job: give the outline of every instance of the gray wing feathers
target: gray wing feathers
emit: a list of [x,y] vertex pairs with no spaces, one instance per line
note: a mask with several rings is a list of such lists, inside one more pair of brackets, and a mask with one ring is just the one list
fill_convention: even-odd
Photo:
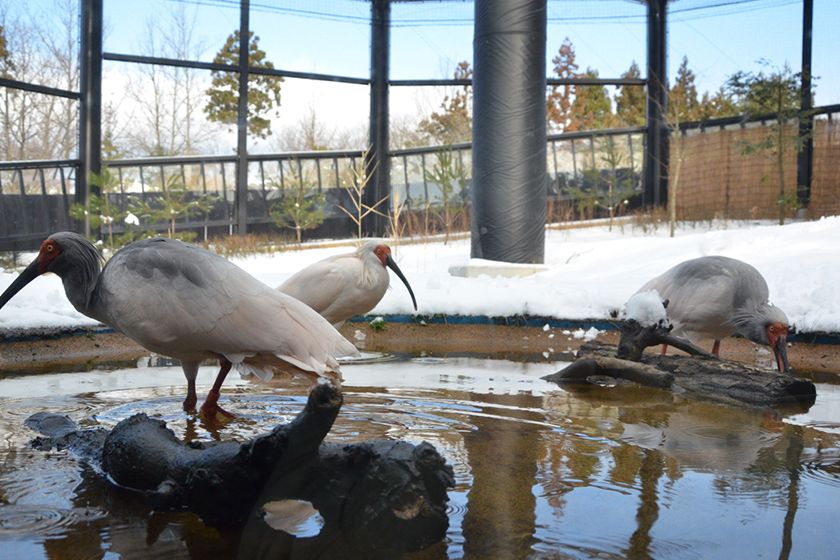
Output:
[[725,257],[711,256],[690,260],[679,264],[646,283],[639,291],[657,290],[662,298],[670,301],[666,312],[674,325],[676,334],[704,333],[719,336],[727,336],[735,330],[731,320],[734,311],[749,305],[767,301],[769,293],[766,283],[758,271],[748,263]]
[[272,289],[228,261],[211,253],[171,240],[151,240],[132,245],[130,252],[120,252],[109,262],[104,273],[101,288],[109,323],[151,350],[178,358],[216,354],[229,355],[234,363],[259,354],[276,356],[304,370],[320,374],[326,371],[337,371],[336,357],[355,354],[357,350],[319,315],[298,301]]

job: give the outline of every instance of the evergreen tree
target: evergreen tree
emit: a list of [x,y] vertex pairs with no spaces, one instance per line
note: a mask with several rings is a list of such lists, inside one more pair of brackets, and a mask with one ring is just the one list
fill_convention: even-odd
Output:
[[[273,76],[249,74],[248,87],[248,131],[264,140],[271,132],[271,122],[266,116],[280,103],[282,78]],[[208,120],[231,125],[237,123],[238,107],[238,74],[234,72],[213,71],[211,87],[207,92],[209,100],[204,109]],[[225,44],[215,57],[213,63],[237,67],[239,63],[239,31],[235,31],[227,40]],[[250,32],[249,37],[249,66],[253,68],[274,69],[273,63],[267,60],[265,51],[259,49],[259,37]]]
[[180,173],[162,176],[162,190],[159,194],[151,198],[132,197],[129,202],[129,211],[140,219],[149,223],[167,223],[167,237],[190,241],[197,235],[193,231],[177,232],[177,220],[181,218],[187,220],[210,211],[214,204],[212,195],[190,191],[184,183]]
[[[629,86],[620,86],[616,98],[616,113],[619,123],[624,126],[636,126],[645,124],[646,120],[646,93],[644,87],[628,85]],[[634,60],[629,69],[620,76],[624,79],[638,79],[642,76],[638,66]]]
[[[569,123],[572,103],[573,86],[569,84],[552,86],[547,98],[547,118],[549,127],[561,131],[565,131]],[[577,71],[579,67],[575,60],[575,51],[570,39],[566,37],[560,47],[556,56],[552,59],[554,75],[561,79],[572,79],[578,76]]]
[[111,202],[110,195],[116,192],[119,186],[119,176],[104,165],[99,174],[91,172],[88,180],[90,184],[99,187],[100,195],[90,194],[85,205],[74,203],[69,210],[69,215],[76,220],[81,221],[89,220],[91,230],[102,228],[106,229],[108,233],[107,240],[107,247],[116,248],[113,230],[113,224],[124,219],[127,213],[121,210]]
[[[294,230],[297,242],[302,243],[302,231],[315,228],[324,222],[325,214],[326,197],[324,193],[317,192],[304,178],[296,175],[288,178],[286,187],[282,194],[282,198],[275,203],[270,212],[271,217],[278,226]],[[280,187],[279,183],[275,182],[273,186]]]
[[[419,125],[419,129],[431,139],[440,144],[451,144],[470,140],[472,125],[471,119],[472,91],[471,86],[465,85],[458,89],[451,95],[446,95],[441,104],[442,112],[433,112],[427,119],[423,119]],[[453,76],[456,79],[471,79],[473,74],[470,63],[465,60],[458,64]]]
[[15,66],[12,60],[11,54],[8,48],[6,36],[6,29],[0,24],[0,76],[7,78],[12,78],[11,71],[14,71]]
[[736,105],[730,95],[722,85],[713,95],[708,92],[704,93],[700,102],[698,119],[704,120],[721,117],[733,116],[738,114],[738,110]]
[[[565,131],[577,131],[607,128],[615,124],[615,116],[612,112],[611,101],[605,86],[583,86],[577,85],[574,89],[574,100],[571,107],[570,121]],[[582,76],[588,78],[599,78],[598,70],[588,68]]]
[[668,103],[669,107],[669,111],[674,112],[674,116],[675,120],[682,122],[694,120],[698,120],[700,113],[699,106],[698,95],[695,83],[696,76],[688,67],[688,59],[684,55],[682,61],[678,70],[675,82],[669,93]]
[[799,92],[800,74],[792,71],[789,65],[785,64],[782,68],[769,67],[768,63],[764,63],[768,70],[756,73],[739,71],[730,77],[727,84],[730,93],[739,110],[749,116],[756,116],[773,113],[779,113],[784,115],[797,113],[799,108]]

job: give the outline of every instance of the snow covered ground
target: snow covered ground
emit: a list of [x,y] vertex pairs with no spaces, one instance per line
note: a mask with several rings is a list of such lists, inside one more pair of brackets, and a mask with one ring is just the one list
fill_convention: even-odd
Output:
[[[628,225],[608,232],[606,227],[546,231],[546,270],[529,277],[509,278],[483,276],[472,278],[450,276],[448,268],[469,263],[469,240],[403,245],[395,250],[395,259],[415,290],[420,313],[501,316],[528,314],[567,319],[602,319],[621,306],[647,280],[683,260],[706,255],[724,255],[747,261],[756,267],[768,281],[772,302],[783,309],[799,331],[840,331],[840,216],[782,226],[752,223],[690,224],[679,230],[676,238],[668,238],[666,226],[648,233]],[[92,325],[97,323],[77,313],[66,299],[59,278],[51,275],[38,278],[0,311],[0,329]],[[327,256],[350,250],[344,247],[312,249],[233,259],[240,266],[274,288],[299,269]],[[403,285],[392,275],[391,289],[372,313],[383,314],[412,313],[411,301]],[[6,288],[17,274],[0,270],[0,291]]]

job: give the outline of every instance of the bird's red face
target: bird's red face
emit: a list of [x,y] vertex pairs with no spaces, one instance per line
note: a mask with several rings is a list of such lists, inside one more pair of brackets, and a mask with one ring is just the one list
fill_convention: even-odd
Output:
[[766,331],[768,341],[775,355],[777,366],[780,372],[787,371],[789,366],[786,349],[789,327],[784,324],[776,322],[767,326]]
[[391,256],[391,249],[386,245],[382,244],[376,246],[373,251],[383,266],[383,267],[390,268],[400,279],[404,283],[410,294],[415,310],[417,309],[416,299],[410,286],[407,280]]
[[41,245],[39,252],[37,261],[38,263],[38,270],[39,274],[43,274],[48,271],[49,267],[52,263],[61,253],[61,248],[55,241],[48,237]]
[[0,296],[0,309],[24,287],[40,275],[50,271],[53,264],[61,253],[61,249],[57,242],[48,237],[41,245],[37,258],[32,261],[25,269]]
[[373,252],[379,259],[383,266],[387,266],[389,258],[391,254],[391,249],[385,244],[376,246]]

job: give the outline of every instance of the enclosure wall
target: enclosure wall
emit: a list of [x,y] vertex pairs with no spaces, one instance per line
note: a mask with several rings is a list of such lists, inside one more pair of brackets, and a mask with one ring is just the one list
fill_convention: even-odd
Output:
[[[758,144],[772,132],[769,126],[761,126],[757,124],[753,126],[697,131],[681,138],[672,138],[670,149],[671,163],[676,162],[682,148],[683,165],[676,191],[678,218],[691,220],[716,218],[739,219],[775,219],[779,217],[780,185],[776,156],[769,152],[744,153],[746,147]],[[840,170],[836,163],[840,158],[840,128],[835,120],[819,119],[814,122],[814,159],[809,216],[813,218],[840,214]],[[794,216],[796,207],[797,154],[792,145],[787,147],[783,163],[785,186],[785,215],[789,218]],[[787,130],[788,136],[795,136],[798,127],[792,123]],[[672,180],[671,189],[675,188]]]

